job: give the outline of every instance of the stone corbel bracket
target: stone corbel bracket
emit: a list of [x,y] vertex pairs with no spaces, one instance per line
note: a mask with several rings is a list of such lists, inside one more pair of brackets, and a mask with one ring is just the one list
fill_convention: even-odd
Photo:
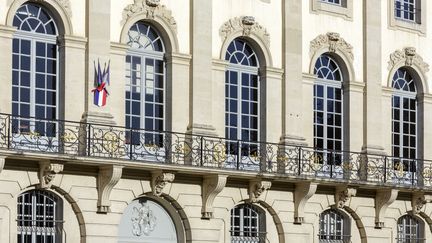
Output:
[[39,184],[37,187],[41,189],[46,189],[51,188],[53,180],[58,173],[62,172],[64,167],[63,164],[58,163],[54,163],[50,161],[40,161],[39,164],[39,170],[38,174],[39,180]]
[[251,180],[249,183],[248,193],[249,195],[249,201],[252,203],[256,203],[260,201],[261,199],[261,195],[265,192],[269,190],[272,184],[270,181],[256,180]]
[[172,183],[174,181],[175,177],[176,176],[172,173],[160,171],[157,171],[152,173],[151,185],[152,193],[155,196],[160,197],[162,194],[164,189],[168,183]]
[[341,37],[340,37],[339,33],[331,32],[329,32],[324,35],[320,35],[310,42],[310,56],[314,56],[317,51],[323,48],[328,48],[329,53],[330,52],[335,52],[339,50],[344,53],[352,60],[354,59],[353,48],[352,46]]
[[412,213],[415,214],[419,214],[422,210],[426,203],[431,202],[432,198],[430,195],[426,195],[422,192],[417,192],[412,194],[411,203],[412,209]]
[[97,208],[97,213],[104,213],[104,214],[108,213],[111,205],[110,198],[111,191],[121,178],[123,166],[113,165],[109,165],[107,166],[102,166],[99,168],[99,172],[97,180],[98,197]]
[[375,228],[381,229],[384,225],[384,219],[387,208],[396,200],[398,194],[398,190],[392,189],[385,189],[387,190],[383,190],[377,191],[375,199]]
[[264,27],[257,23],[253,16],[240,16],[231,19],[226,22],[221,26],[219,30],[219,34],[223,42],[229,37],[236,33],[240,32],[242,36],[249,36],[252,34],[254,34],[261,39],[266,46],[270,46],[270,36],[268,32]]
[[3,170],[5,165],[6,159],[6,157],[4,156],[0,156],[0,174]]
[[356,188],[344,187],[338,187],[336,188],[335,199],[335,203],[337,208],[342,209],[346,206],[347,202],[354,196],[356,196],[357,190]]
[[394,52],[390,54],[390,59],[388,63],[388,69],[391,70],[396,66],[401,63],[405,66],[411,66],[416,65],[421,71],[421,72],[425,73],[429,71],[429,66],[423,59],[416,51],[416,48],[412,47],[406,47],[401,50],[397,50]]
[[212,175],[210,176],[206,176],[203,181],[202,190],[202,207],[201,211],[202,215],[202,219],[209,219],[213,218],[214,209],[213,208],[213,203],[217,195],[222,191],[226,184],[228,175]]
[[297,183],[295,187],[294,198],[294,223],[297,224],[302,224],[304,221],[304,209],[308,200],[315,194],[317,187],[318,183],[308,182],[304,182],[300,183]]

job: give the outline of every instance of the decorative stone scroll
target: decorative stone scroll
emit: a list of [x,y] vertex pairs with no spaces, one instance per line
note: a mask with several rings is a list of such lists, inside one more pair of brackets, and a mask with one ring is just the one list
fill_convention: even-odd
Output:
[[226,175],[212,175],[210,176],[206,176],[203,181],[202,190],[202,207],[201,211],[202,215],[202,219],[209,219],[213,218],[213,211],[214,213],[213,204],[214,200],[216,197],[222,190],[225,186],[226,185],[227,177]]
[[[70,19],[71,16],[72,18],[72,12],[71,7],[70,0],[53,0],[58,3]],[[40,2],[45,2],[48,0],[35,0],[33,1]]]
[[39,183],[38,187],[42,189],[44,189],[51,188],[53,180],[58,173],[62,172],[64,167],[63,164],[56,163],[52,163],[49,161],[40,161],[39,164],[39,172],[38,174],[40,183]]
[[351,199],[351,197],[355,196],[357,192],[357,189],[353,188],[345,187],[338,187],[340,188],[336,188],[335,198],[336,206],[336,207],[341,209],[345,207],[347,202]]
[[396,199],[398,194],[398,190],[392,189],[387,189],[383,190],[377,191],[375,199],[375,228],[380,228],[384,227],[384,221],[385,213],[387,209]]
[[420,69],[422,73],[425,73],[429,71],[429,66],[423,59],[420,55],[416,53],[416,49],[413,47],[406,47],[401,50],[397,50],[394,52],[390,54],[390,59],[388,63],[388,69],[391,70],[397,65],[401,63],[406,66],[411,66],[415,65],[416,66]]
[[249,184],[248,195],[249,193],[249,201],[252,203],[256,203],[260,201],[261,200],[260,197],[263,193],[270,189],[272,183],[270,181],[256,180],[251,180]]
[[121,178],[122,172],[122,166],[112,165],[104,166],[99,168],[99,172],[97,181],[98,191],[98,197],[97,208],[98,206],[97,213],[108,213],[111,203],[109,199],[111,191]]
[[302,182],[296,184],[294,196],[294,223],[297,224],[302,224],[304,221],[304,209],[308,200],[315,194],[317,187],[318,183],[306,182]]
[[153,195],[160,197],[162,194],[164,189],[168,183],[172,183],[174,181],[175,177],[176,176],[172,173],[170,173],[159,171],[152,173],[152,175],[151,186]]
[[310,42],[310,56],[314,56],[317,51],[323,48],[328,48],[329,53],[330,52],[335,52],[338,50],[344,53],[352,60],[354,59],[353,51],[353,47],[341,37],[339,33],[333,32],[329,32],[324,35],[320,35]]
[[124,24],[132,17],[137,14],[144,14],[145,18],[152,19],[159,18],[163,20],[171,29],[173,33],[177,33],[177,24],[172,14],[171,10],[167,9],[166,5],[161,5],[159,0],[134,0],[134,4],[130,4],[125,7],[122,14],[122,24]]
[[222,25],[219,31],[221,37],[223,42],[230,36],[234,33],[238,32],[242,33],[242,36],[250,36],[252,33],[256,35],[263,41],[266,46],[270,46],[270,36],[266,29],[262,25],[258,24],[253,16],[239,16],[241,17],[236,17],[229,20]]

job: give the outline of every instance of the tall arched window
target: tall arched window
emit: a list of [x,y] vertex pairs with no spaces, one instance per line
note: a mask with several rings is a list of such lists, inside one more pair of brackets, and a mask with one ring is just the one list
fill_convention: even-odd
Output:
[[62,209],[63,211],[62,200],[52,193],[45,191],[34,190],[23,193],[19,196],[17,202],[17,243],[37,243],[41,242],[48,243],[62,243],[63,220]]
[[410,182],[417,179],[415,174],[418,165],[414,159],[417,157],[417,92],[414,78],[411,75],[406,69],[402,68],[397,70],[393,77],[392,88],[393,86],[392,109],[392,155],[395,157],[393,162],[394,168],[396,171],[405,173],[395,173],[393,179],[398,179],[404,181]]
[[231,210],[231,231],[230,229],[231,241],[233,243],[245,242],[256,243],[262,243],[266,242],[266,227],[265,212],[261,209],[253,205],[249,204],[242,204],[237,206]]
[[[58,92],[59,88],[58,75],[58,49],[56,43],[56,38],[58,33],[56,24],[49,11],[36,4],[30,3],[26,3],[19,8],[15,14],[13,24],[17,29],[13,39],[12,70],[12,114],[16,116],[29,117],[35,117],[41,119],[53,120],[58,118],[58,107],[59,101]],[[28,119],[14,119],[13,124],[13,132],[34,132],[42,136],[54,136],[56,129],[55,125],[43,121],[33,122]]]
[[350,238],[351,238],[350,234],[351,230],[350,223],[350,219],[339,211],[330,209],[325,211],[320,215],[319,228],[319,243],[346,243],[350,242]]
[[[339,166],[342,162],[342,154],[337,152],[343,150],[343,91],[342,86],[343,78],[341,69],[335,60],[330,56],[326,54],[322,54],[315,63],[314,74],[318,76],[314,86],[314,146],[318,152],[318,162],[324,164],[324,171],[330,171],[332,166]],[[329,153],[328,150],[337,151],[334,153]]]
[[397,226],[397,237],[396,242],[399,243],[421,243],[425,242],[424,235],[424,226],[422,221],[410,215],[404,215],[398,219]]
[[259,64],[257,56],[252,47],[245,41],[241,39],[235,39],[230,44],[226,52],[225,58],[229,63],[225,78],[225,132],[226,138],[233,140],[243,140],[240,149],[236,142],[229,143],[227,151],[231,154],[240,154],[246,156],[257,154],[258,150],[256,142],[259,140],[260,112],[260,87],[258,73]]
[[152,26],[144,22],[140,21],[132,26],[127,34],[129,38],[128,43],[130,47],[126,60],[126,127],[132,129],[140,129],[144,128],[147,132],[139,134],[135,132],[130,134],[130,140],[132,144],[156,145],[161,146],[163,137],[158,131],[164,130],[165,124],[165,84],[165,65],[164,58],[165,50],[162,38]]

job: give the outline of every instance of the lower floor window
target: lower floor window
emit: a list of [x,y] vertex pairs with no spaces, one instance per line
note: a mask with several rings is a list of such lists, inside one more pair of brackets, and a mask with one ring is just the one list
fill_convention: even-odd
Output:
[[265,212],[261,209],[253,205],[247,204],[242,204],[237,206],[231,210],[231,231],[230,231],[232,243],[262,243],[266,242]]
[[404,215],[398,219],[397,230],[398,233],[397,238],[397,243],[421,243],[425,242],[425,240],[423,236],[423,226],[421,221],[414,217],[410,215]]
[[22,194],[18,197],[17,206],[17,243],[62,243],[62,227],[63,223],[62,218],[62,204],[61,199],[49,192],[37,190],[29,191]]
[[344,215],[340,212],[336,210],[325,210],[320,216],[319,240],[320,243],[347,243],[351,242],[350,239],[350,223],[349,218]]

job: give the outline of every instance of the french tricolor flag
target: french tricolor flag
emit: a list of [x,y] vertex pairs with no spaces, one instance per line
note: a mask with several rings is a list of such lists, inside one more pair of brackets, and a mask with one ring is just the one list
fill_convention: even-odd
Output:
[[94,93],[94,104],[97,106],[101,107],[106,105],[106,101],[109,94],[106,88],[106,85],[109,85],[110,81],[110,74],[109,76],[110,68],[110,63],[108,63],[108,67],[104,67],[103,73],[101,70],[99,60],[98,63],[98,67],[96,71],[96,64],[95,67],[95,84],[96,88],[91,91]]

